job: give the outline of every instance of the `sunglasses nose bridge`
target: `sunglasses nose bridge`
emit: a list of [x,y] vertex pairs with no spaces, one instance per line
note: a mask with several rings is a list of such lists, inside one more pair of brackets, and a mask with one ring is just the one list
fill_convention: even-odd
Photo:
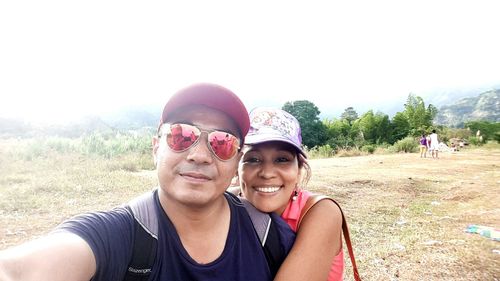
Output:
[[189,158],[196,161],[203,162],[208,162],[212,161],[214,155],[213,151],[210,146],[210,144],[208,140],[208,136],[203,135],[208,133],[203,131],[202,131],[197,139],[188,149],[189,153],[188,158]]

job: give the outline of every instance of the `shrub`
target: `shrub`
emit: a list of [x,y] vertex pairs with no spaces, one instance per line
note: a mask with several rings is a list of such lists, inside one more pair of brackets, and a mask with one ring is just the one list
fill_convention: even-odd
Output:
[[46,146],[51,149],[60,153],[66,153],[75,152],[76,150],[75,141],[67,138],[54,137],[46,140]]
[[403,139],[398,141],[393,145],[394,151],[395,152],[403,152],[407,153],[416,152],[418,147],[418,142],[412,137],[407,137]]
[[484,144],[484,140],[483,139],[479,137],[479,138],[475,136],[472,136],[468,138],[469,142],[469,143],[473,145],[480,146]]
[[45,155],[44,150],[45,150],[41,142],[37,143],[36,141],[30,141],[25,147],[25,149],[21,152],[24,160],[31,161],[37,158],[41,157]]
[[366,152],[370,154],[373,154],[376,148],[376,145],[363,145],[365,146],[361,147],[361,151]]
[[94,133],[82,138],[80,151],[84,154],[89,155],[97,155],[110,158],[132,152],[143,154],[150,154],[152,150],[151,143],[151,136],[147,134],[138,136],[127,134],[119,134],[114,137],[104,136],[98,133]]
[[344,149],[338,150],[336,155],[339,157],[347,157],[358,156],[362,155],[362,152],[358,149],[355,148],[351,149],[347,149],[349,150]]
[[376,148],[374,152],[374,154],[387,154],[391,153],[391,150],[392,146],[380,146],[376,147]]
[[328,158],[333,156],[334,152],[333,148],[330,145],[326,144],[327,145],[317,146],[316,146],[306,152],[309,158],[311,159],[324,158]]

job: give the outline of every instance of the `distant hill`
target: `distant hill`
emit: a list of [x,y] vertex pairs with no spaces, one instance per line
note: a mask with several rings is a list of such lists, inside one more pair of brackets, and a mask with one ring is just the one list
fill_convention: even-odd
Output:
[[74,138],[90,133],[97,132],[105,134],[114,132],[116,130],[96,116],[88,116],[75,121],[70,122],[63,124],[35,124],[20,120],[7,118],[0,118],[0,137],[8,138],[11,137],[24,137],[47,136],[56,136]]
[[153,106],[141,106],[143,107],[131,108],[125,108],[102,116],[102,120],[107,124],[115,128],[120,129],[139,129],[145,127],[156,127],[159,122],[159,116],[161,112],[161,108]]
[[[89,116],[61,124],[38,124],[27,121],[10,118],[0,117],[0,137],[22,137],[45,136],[77,137],[94,132],[106,134],[111,133],[132,131],[137,132],[147,132],[154,131],[158,124],[162,106],[157,104],[150,105],[145,104],[122,108],[97,116]],[[434,123],[451,127],[461,127],[465,122],[475,120],[485,120],[495,122],[500,122],[500,88],[495,86],[496,90],[485,91],[484,89],[477,89],[465,91],[451,91],[421,95],[427,104],[432,104],[440,109]],[[360,115],[371,109],[393,116],[397,112],[404,111],[404,98],[391,104],[372,105],[374,108],[355,108]],[[338,118],[343,111],[334,113],[326,109],[321,118]],[[266,103],[249,105],[249,109],[259,105],[265,105]],[[282,105],[272,105],[278,107]]]
[[451,127],[462,127],[465,122],[479,120],[495,122],[500,122],[500,89],[497,89],[481,93],[480,96],[463,98],[449,105],[441,106],[435,119],[435,123]]

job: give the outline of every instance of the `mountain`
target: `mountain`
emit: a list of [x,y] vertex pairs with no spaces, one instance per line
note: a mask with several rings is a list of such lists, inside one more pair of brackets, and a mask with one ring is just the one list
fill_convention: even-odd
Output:
[[123,108],[107,114],[101,116],[102,120],[107,124],[115,128],[120,129],[137,129],[145,127],[155,127],[158,125],[162,108],[156,105],[144,105],[142,106]]
[[500,122],[500,89],[497,89],[481,93],[480,96],[463,98],[449,105],[441,106],[435,119],[436,124],[454,127],[462,127],[465,122],[479,120],[495,122]]
[[27,122],[22,120],[7,118],[0,118],[0,137],[4,138],[21,137],[50,136],[55,136],[75,138],[85,134],[90,134],[95,132],[104,133],[102,134],[112,133],[115,129],[110,126],[99,117],[95,116],[88,116],[77,120],[62,124],[36,124]]
[[56,123],[41,123],[31,122],[21,119],[0,117],[0,138],[26,137],[25,138],[40,136],[56,136],[74,138],[91,133],[112,134],[119,132],[135,131],[137,133],[145,132],[150,133],[158,126],[160,109],[143,106],[145,107],[125,108],[100,116],[94,115],[86,116],[73,120]]

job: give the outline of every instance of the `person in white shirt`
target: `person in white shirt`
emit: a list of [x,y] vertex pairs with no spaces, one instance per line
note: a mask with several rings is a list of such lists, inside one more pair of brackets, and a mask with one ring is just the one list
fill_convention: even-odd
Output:
[[429,150],[430,150],[432,157],[437,159],[438,157],[439,145],[438,136],[436,132],[436,130],[432,130],[432,134],[430,136],[431,141]]

